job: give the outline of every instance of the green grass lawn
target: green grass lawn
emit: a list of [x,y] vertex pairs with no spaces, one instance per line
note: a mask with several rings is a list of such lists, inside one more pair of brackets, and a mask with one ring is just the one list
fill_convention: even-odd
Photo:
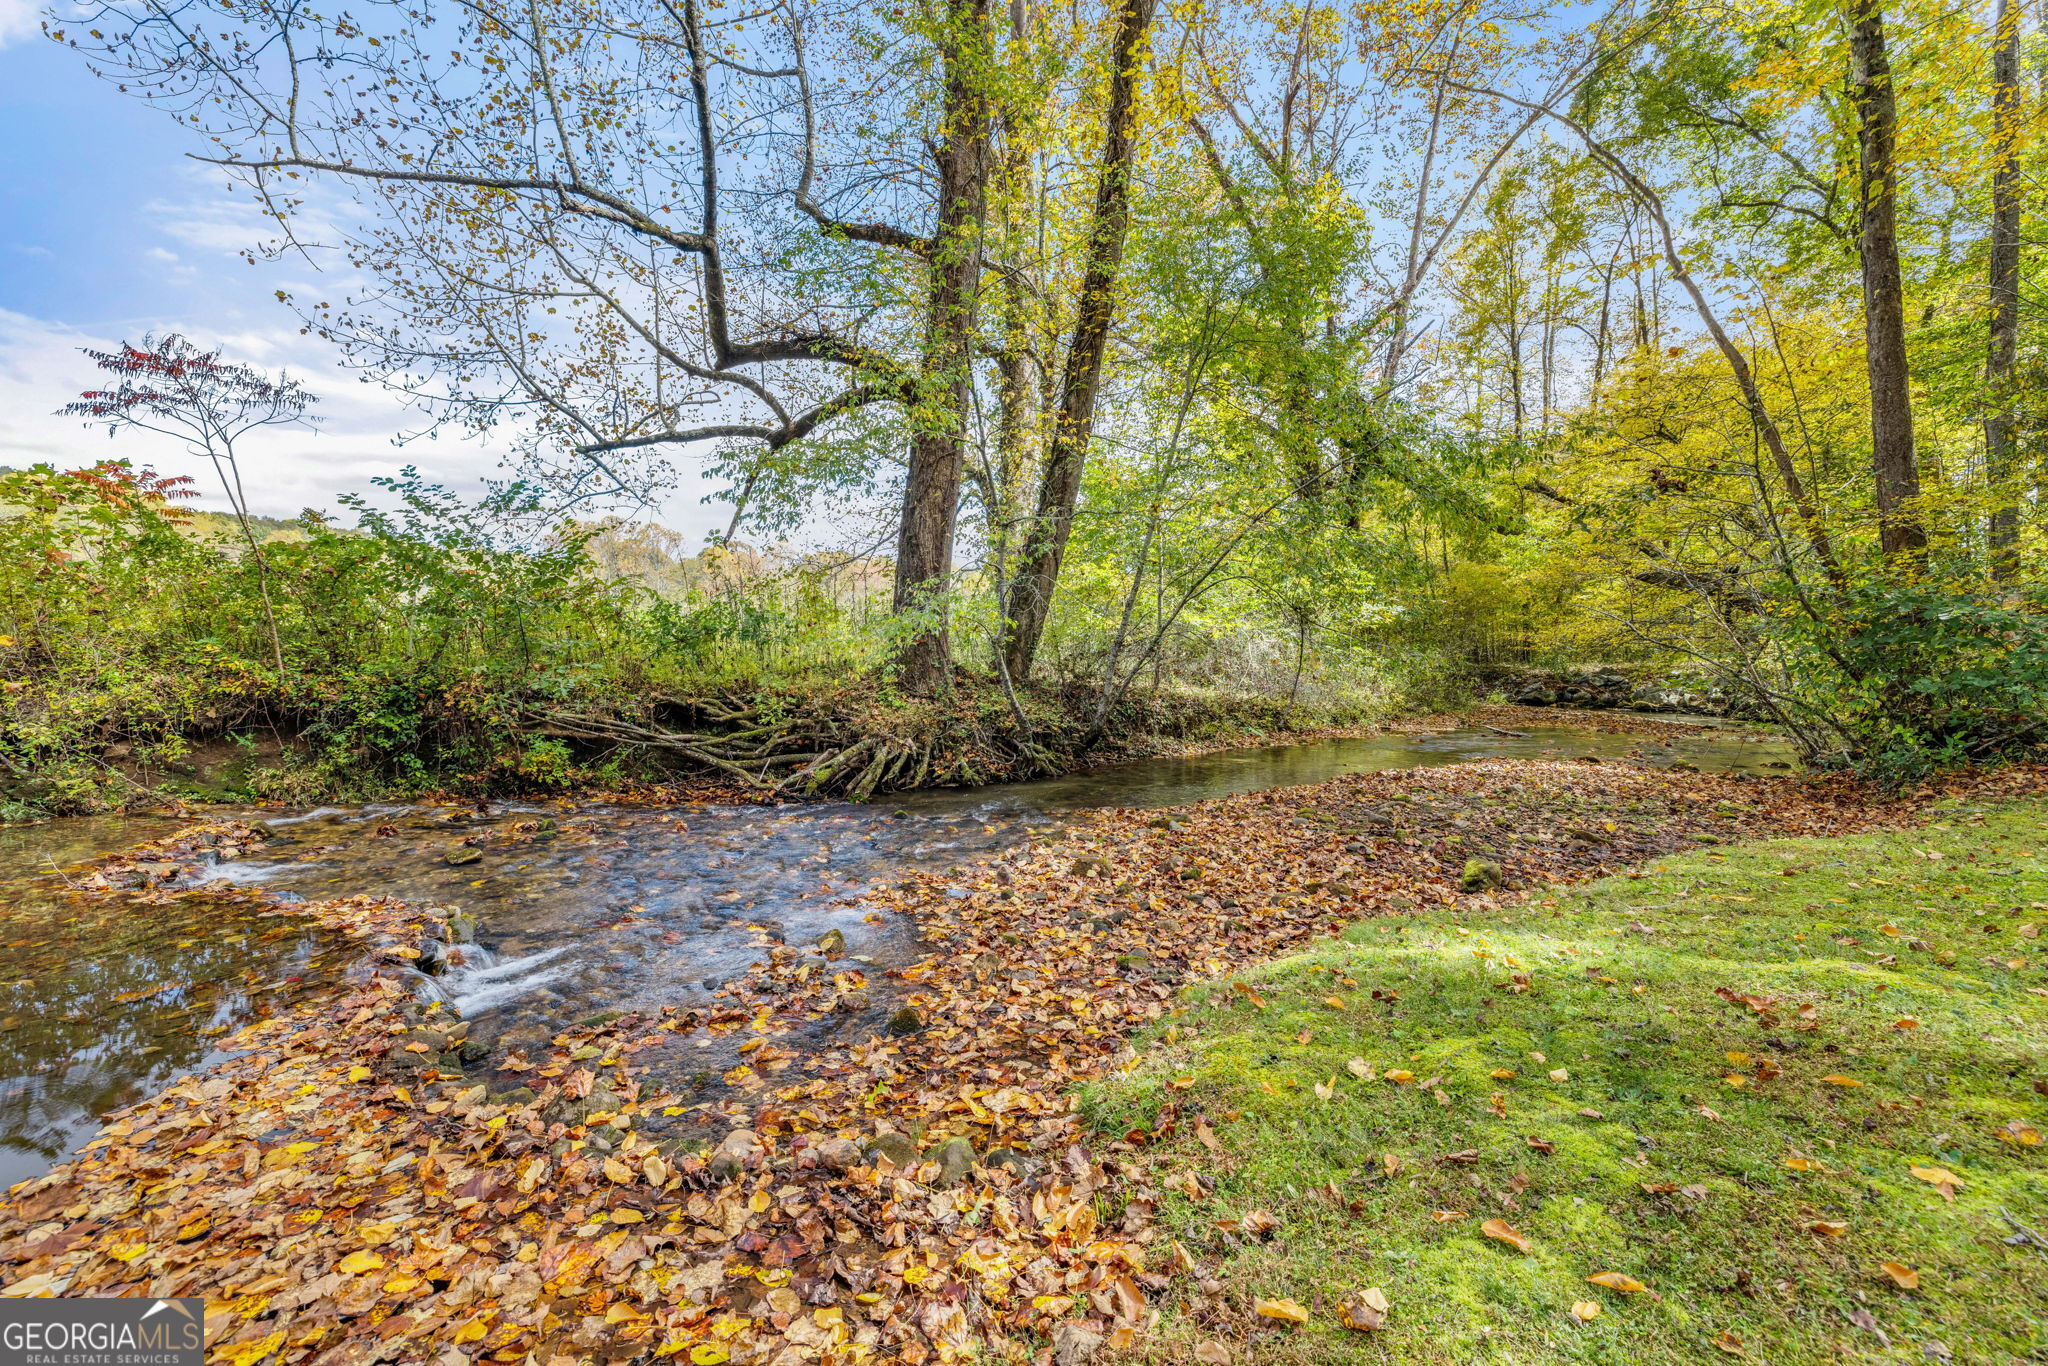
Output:
[[[2048,803],[1937,813],[1930,827],[1895,835],[1773,841],[1660,858],[1642,873],[1541,894],[1511,911],[1467,916],[1451,909],[1359,922],[1338,939],[1234,980],[1195,987],[1134,1069],[1084,1096],[1086,1116],[1101,1132],[1164,1131],[1139,1150],[1163,1194],[1159,1216],[1202,1266],[1154,1339],[1169,1360],[1209,1338],[1243,1361],[1587,1362],[2048,1361],[2048,1247],[2009,1243],[2017,1223],[2048,1239],[2048,957]],[[1340,1302],[1373,1287],[1391,1304],[1379,1332],[1342,1327]],[[1255,1314],[1253,1301],[1287,1298],[1310,1311],[1299,1328]],[[1615,1293],[1585,1279],[1612,1270],[1645,1284],[1646,1293]],[[1258,1209],[1278,1220],[1269,1239],[1229,1224]],[[1528,1240],[1526,1254],[1481,1232],[1499,1218]],[[1883,1264],[1917,1272],[1918,1289],[1900,1289]],[[1957,1177],[1950,1191],[1913,1174],[1916,1166]],[[1579,1300],[1601,1306],[1588,1322],[1572,1316]]]

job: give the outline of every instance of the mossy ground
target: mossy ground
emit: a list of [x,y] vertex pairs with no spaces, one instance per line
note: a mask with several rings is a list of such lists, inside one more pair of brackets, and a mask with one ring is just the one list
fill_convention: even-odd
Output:
[[[2048,1236],[2048,1102],[2048,958],[2048,803],[1944,811],[1909,833],[1770,841],[1659,858],[1639,873],[1546,894],[1485,918],[1450,909],[1362,921],[1328,944],[1187,994],[1186,1008],[1132,1071],[1084,1096],[1085,1114],[1101,1132],[1167,1130],[1139,1149],[1164,1195],[1160,1215],[1223,1289],[1178,1297],[1155,1343],[1177,1360],[1200,1338],[1227,1342],[1237,1361],[1670,1362],[1737,1359],[1776,1363],[1842,1360],[2005,1362],[2048,1359],[2048,1247],[2009,1242],[2019,1225]],[[1339,1302],[1367,1286],[1383,1289],[1392,1310],[1376,1334],[1341,1327]],[[1312,1315],[1292,1329],[1251,1313],[1253,1299],[1294,1298]],[[1217,1226],[1257,1208],[1278,1216],[1267,1242]],[[1609,1270],[1640,1279],[1654,1294],[1615,1294],[1584,1279]],[[1527,1255],[1480,1232],[1498,1217],[1529,1239]],[[1960,1177],[1953,1201],[1910,1170],[1918,1164]],[[1887,1261],[1917,1270],[1920,1288],[1902,1291],[1882,1269]],[[1188,1176],[1213,1179],[1213,1193],[1190,1199]],[[1583,1299],[1603,1306],[1590,1323],[1569,1313]],[[1214,1150],[1197,1139],[1197,1113],[1213,1126]]]

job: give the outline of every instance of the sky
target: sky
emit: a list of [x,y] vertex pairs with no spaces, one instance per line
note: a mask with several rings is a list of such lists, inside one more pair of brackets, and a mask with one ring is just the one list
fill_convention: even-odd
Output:
[[[225,508],[210,467],[174,443],[138,432],[112,438],[54,411],[94,384],[96,372],[79,347],[109,348],[150,331],[177,331],[231,359],[273,370],[283,366],[320,396],[318,430],[288,429],[253,435],[240,460],[251,512],[288,517],[307,507],[333,509],[341,492],[374,493],[370,480],[412,464],[436,483],[479,494],[486,479],[506,477],[503,447],[443,436],[395,446],[393,436],[421,426],[421,415],[388,392],[342,368],[329,344],[299,333],[299,321],[274,295],[309,283],[312,269],[302,260],[247,263],[237,253],[267,236],[262,221],[189,153],[205,149],[169,120],[91,75],[78,55],[43,38],[33,0],[0,0],[0,190],[0,465],[17,468],[44,461],[69,469],[111,456],[200,480],[202,506]],[[688,474],[663,507],[633,514],[684,531],[693,544],[726,524],[729,508],[701,501],[714,487]]]

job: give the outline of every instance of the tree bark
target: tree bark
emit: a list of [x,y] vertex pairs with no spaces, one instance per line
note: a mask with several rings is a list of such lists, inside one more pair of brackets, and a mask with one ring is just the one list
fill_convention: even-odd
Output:
[[951,650],[944,597],[950,586],[954,535],[964,464],[973,356],[974,322],[982,262],[981,234],[991,151],[991,106],[985,86],[990,34],[989,0],[952,0],[943,47],[946,70],[943,120],[934,154],[939,184],[937,223],[929,263],[930,294],[918,401],[911,413],[912,432],[896,563],[893,604],[897,613],[930,612],[928,627],[902,641],[897,654],[898,682],[905,690],[924,695],[938,690],[951,679]]
[[1115,292],[1128,227],[1130,206],[1128,172],[1141,48],[1153,18],[1156,0],[1126,0],[1113,43],[1112,70],[1096,199],[1089,233],[1087,263],[1079,295],[1074,335],[1067,352],[1035,515],[1028,532],[1006,606],[1010,624],[1004,648],[1010,676],[1027,679],[1041,639],[1072,526],[1093,429],[1107,340],[1115,317]]
[[1991,310],[1986,371],[1987,411],[1984,423],[1987,477],[1993,500],[1987,534],[1987,547],[1993,579],[2006,582],[2016,578],[2018,514],[2011,485],[2015,469],[2015,454],[2012,379],[2017,343],[2020,264],[2021,203],[2017,141],[2021,115],[2019,81],[2019,11],[2013,0],[1999,0],[1992,58],[1992,72],[1995,158],[1992,189],[1992,216],[1988,281]]
[[1905,335],[1902,275],[1896,229],[1896,98],[1886,48],[1884,20],[1879,0],[1852,0],[1851,85],[1859,120],[1861,215],[1859,235],[1874,476],[1881,549],[1887,558],[1918,558],[1928,541],[1917,507],[1920,490]]

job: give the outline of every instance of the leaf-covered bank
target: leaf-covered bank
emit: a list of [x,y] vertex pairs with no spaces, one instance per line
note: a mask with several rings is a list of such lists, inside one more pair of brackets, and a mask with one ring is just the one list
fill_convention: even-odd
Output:
[[1355,924],[1338,940],[1190,993],[1189,1008],[1132,1073],[1095,1090],[1088,1111],[1099,1132],[1143,1135],[1140,1163],[1163,1197],[1161,1219],[1202,1268],[1172,1308],[1167,1356],[1216,1340],[1202,1360],[1342,1362],[1825,1360],[2008,1362],[2038,1358],[2048,1317],[2048,956],[2048,804],[1947,804],[1926,828],[1893,834],[1774,840],[1656,858],[1647,869],[1492,909],[1450,904]]
[[[237,1059],[115,1116],[86,1156],[10,1193],[0,1217],[0,1278],[14,1293],[185,1294],[205,1297],[217,1360],[240,1363],[478,1358],[553,1361],[942,1361],[987,1351],[1018,1362],[1058,1350],[1062,1361],[1172,1339],[1178,1306],[1195,1298],[1217,1247],[1193,1235],[1147,1139],[1083,1130],[1067,1087],[1118,1072],[1136,1031],[1170,1022],[1183,980],[1243,973],[1367,917],[1442,905],[1473,917],[1531,913],[1525,894],[1700,842],[1784,833],[1825,834],[1910,823],[1917,804],[1876,805],[1854,787],[1641,772],[1609,764],[1493,763],[1363,777],[1164,812],[1096,811],[1032,846],[947,876],[915,876],[882,899],[888,911],[914,916],[930,954],[887,975],[839,957],[837,945],[774,946],[714,1011],[632,1015],[565,1028],[547,1049],[502,1062],[518,1085],[478,1084],[444,1056],[460,1026],[389,973],[246,1033]],[[731,1061],[722,1093],[708,1102],[647,1086],[655,1050],[699,1048]],[[900,1014],[888,1035],[835,1041],[818,1031],[852,997],[887,994]],[[1467,893],[1461,885],[1474,852],[1493,853],[1506,888]],[[384,908],[377,922],[404,928],[436,917]],[[711,1152],[673,1136],[675,1123],[719,1138]],[[368,923],[339,904],[344,929]]]

